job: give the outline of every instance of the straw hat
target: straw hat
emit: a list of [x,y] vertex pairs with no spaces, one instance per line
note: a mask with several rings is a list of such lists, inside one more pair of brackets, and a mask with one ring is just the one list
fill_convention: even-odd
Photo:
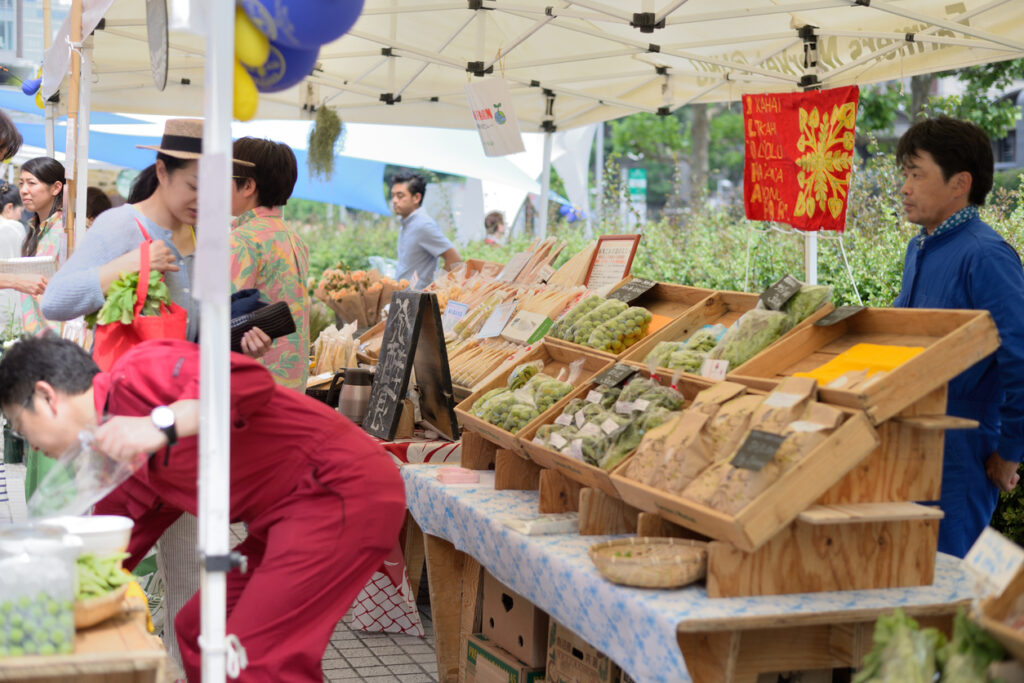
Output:
[[[168,119],[165,123],[165,129],[159,145],[136,145],[141,149],[150,149],[179,159],[196,160],[201,157],[202,149],[203,123],[202,119]],[[245,166],[256,166],[251,162],[233,159],[233,162]]]

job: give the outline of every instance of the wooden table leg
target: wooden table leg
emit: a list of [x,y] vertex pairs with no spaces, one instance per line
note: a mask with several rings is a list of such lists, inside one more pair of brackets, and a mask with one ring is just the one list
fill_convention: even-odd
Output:
[[431,608],[431,616],[433,621],[438,678],[442,683],[454,683],[458,682],[460,642],[460,626],[462,606],[462,579],[466,555],[457,550],[449,541],[425,533],[425,551]]
[[407,573],[410,583],[413,599],[417,600],[425,561],[424,550],[424,537],[421,529],[412,516],[408,512],[404,531],[403,550]]
[[462,593],[460,623],[459,665],[458,678],[459,683],[465,683],[467,660],[467,649],[469,636],[482,630],[482,598],[483,568],[474,558],[465,554],[462,575]]

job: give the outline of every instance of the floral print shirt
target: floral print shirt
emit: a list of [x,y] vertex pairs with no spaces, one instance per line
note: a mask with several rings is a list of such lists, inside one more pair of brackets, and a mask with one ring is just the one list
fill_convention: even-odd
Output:
[[[58,268],[63,264],[66,252],[66,236],[64,228],[62,212],[58,211],[45,220],[42,225],[35,256],[40,257],[56,256],[56,264]],[[48,321],[43,317],[38,299],[28,294],[21,294],[21,321],[24,334],[36,335],[48,328],[59,334],[61,329],[60,323]]]
[[309,370],[309,322],[310,298],[306,285],[309,269],[308,247],[296,233],[283,222],[280,208],[258,207],[239,216],[233,221],[230,239],[232,262],[232,292],[254,287],[259,290],[264,302],[287,301],[296,326],[296,333],[276,339],[267,353],[259,360],[273,375],[280,385],[304,392]]

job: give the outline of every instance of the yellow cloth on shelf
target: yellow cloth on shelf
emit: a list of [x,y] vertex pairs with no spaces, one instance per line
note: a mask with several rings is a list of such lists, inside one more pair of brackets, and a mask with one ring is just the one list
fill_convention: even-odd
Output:
[[854,346],[812,371],[797,373],[793,376],[817,379],[819,386],[824,386],[839,377],[851,371],[868,370],[868,377],[880,371],[889,372],[911,359],[923,351],[924,347],[909,347],[862,343]]

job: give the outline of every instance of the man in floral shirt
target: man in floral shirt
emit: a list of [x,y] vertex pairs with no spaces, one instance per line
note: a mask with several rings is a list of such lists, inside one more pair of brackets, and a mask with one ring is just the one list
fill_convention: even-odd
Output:
[[296,332],[275,340],[269,351],[260,360],[282,386],[304,391],[309,369],[309,318],[310,300],[306,285],[309,269],[308,248],[302,240],[282,219],[281,209],[292,193],[297,177],[296,160],[290,146],[269,140],[246,137],[234,142],[234,158],[253,163],[253,168],[235,164],[231,211],[235,217],[230,238],[232,259],[232,292],[250,288],[258,289],[264,302],[287,301],[296,326]]

